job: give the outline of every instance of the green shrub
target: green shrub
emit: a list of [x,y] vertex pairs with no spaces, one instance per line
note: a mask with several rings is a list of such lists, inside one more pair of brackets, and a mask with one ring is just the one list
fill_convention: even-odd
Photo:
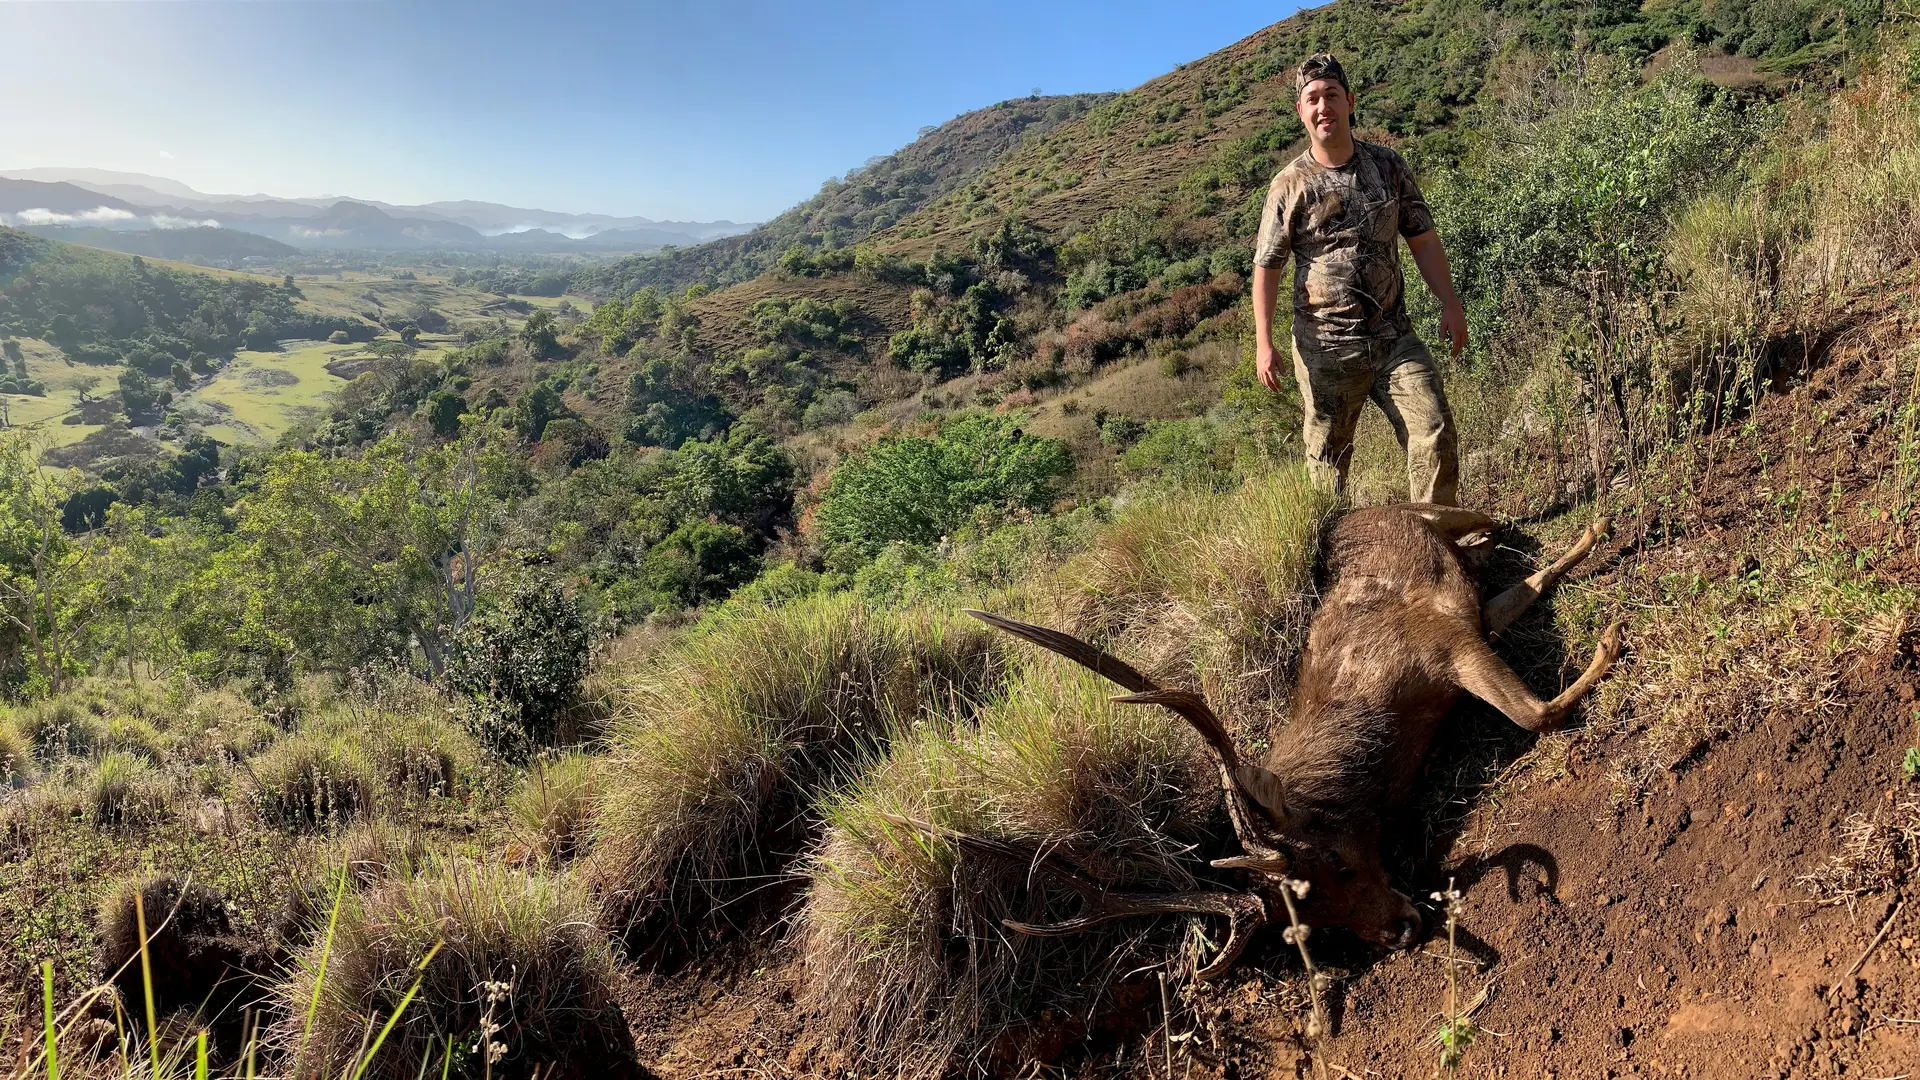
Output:
[[1073,460],[1062,441],[1024,434],[1019,416],[974,414],[945,421],[936,437],[902,436],[886,439],[843,460],[830,477],[815,517],[822,540],[872,556],[893,542],[931,546],[969,522],[981,510],[1045,509],[1053,499],[1055,481],[1073,469]]
[[745,611],[702,630],[662,659],[656,670],[633,690],[631,709],[617,718],[610,734],[613,752],[599,786],[588,875],[614,927],[627,929],[656,916],[673,916],[685,930],[718,905],[752,888],[751,876],[781,865],[803,846],[805,793],[841,774],[854,756],[885,743],[895,730],[936,708],[964,711],[996,685],[1001,673],[1001,645],[985,627],[950,611],[872,607],[841,593],[800,599],[778,608]]
[[1203,418],[1149,421],[1137,431],[1137,438],[1124,448],[1120,460],[1121,472],[1129,478],[1187,490],[1216,492],[1229,490],[1237,483],[1236,442],[1227,432]]
[[1146,891],[1192,890],[1195,870],[1206,865],[1192,848],[1209,840],[1218,785],[1191,729],[1161,711],[1113,705],[1110,684],[1061,662],[1037,658],[970,724],[924,724],[823,808],[829,831],[806,868],[812,886],[799,933],[808,975],[806,1002],[875,1075],[938,1076],[1003,1032],[1049,1010],[1085,1014],[1129,971],[1176,960],[1184,934],[1182,922],[1133,920],[1062,938],[1029,937],[1004,931],[1004,918],[1038,922],[1075,914],[1080,903],[1023,860],[982,856],[888,819],[905,817],[1012,843],[1024,851],[1050,851],[1110,887]]
[[447,677],[450,687],[467,696],[466,718],[471,731],[489,751],[509,760],[522,760],[534,749],[555,744],[562,736],[560,720],[576,698],[587,667],[592,633],[575,600],[555,581],[519,584],[500,607],[471,619],[456,639]]
[[[439,870],[380,882],[364,895],[348,891],[339,908],[330,947],[320,936],[303,949],[274,993],[283,1017],[273,1035],[291,1050],[290,1073],[299,1076],[362,1075],[373,1080],[414,1080],[419,1076],[629,1076],[634,1070],[630,1037],[616,998],[617,975],[608,943],[595,928],[583,897],[568,879],[541,877],[491,864],[459,860]],[[367,1045],[367,1030],[383,1026],[417,984],[414,998],[362,1074],[355,1072]]]
[[823,575],[788,561],[769,568],[732,593],[722,611],[728,613],[755,608],[776,607],[788,602],[812,595],[821,589]]

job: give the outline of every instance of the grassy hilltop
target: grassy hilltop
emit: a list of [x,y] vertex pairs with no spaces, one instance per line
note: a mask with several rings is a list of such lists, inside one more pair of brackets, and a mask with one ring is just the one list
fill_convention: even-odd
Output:
[[[585,269],[560,284],[551,266],[264,277],[203,272],[0,232],[0,336],[9,339],[0,479],[0,1069],[36,1076],[192,1074],[312,1076],[1097,1075],[1896,1075],[1919,1056],[1920,949],[1909,909],[1920,870],[1920,709],[1915,708],[1920,516],[1920,43],[1875,5],[1339,3],[1294,17],[1124,94],[1007,102],[955,119],[747,236]],[[1253,384],[1246,279],[1257,206],[1270,174],[1301,147],[1287,67],[1319,48],[1339,51],[1359,85],[1362,129],[1414,161],[1448,244],[1476,342],[1444,371],[1462,437],[1464,500],[1505,520],[1487,584],[1517,581],[1605,513],[1615,538],[1496,646],[1537,691],[1562,685],[1608,623],[1625,621],[1629,652],[1569,730],[1535,738],[1475,702],[1450,719],[1388,854],[1396,884],[1421,901],[1457,888],[1456,933],[1386,956],[1331,928],[1310,937],[1320,984],[1272,928],[1219,980],[1192,979],[1221,943],[1218,920],[1161,916],[1043,940],[1001,925],[1071,916],[1082,902],[1025,855],[1046,850],[1114,891],[1230,888],[1208,862],[1231,845],[1208,764],[1186,726],[959,614],[972,605],[1067,629],[1208,700],[1249,749],[1284,721],[1331,500],[1297,467],[1298,402]],[[1351,502],[1390,503],[1405,489],[1399,448],[1370,411],[1358,444]],[[980,835],[1023,857],[993,856],[940,830]],[[1319,996],[1333,1030],[1308,1029]]]

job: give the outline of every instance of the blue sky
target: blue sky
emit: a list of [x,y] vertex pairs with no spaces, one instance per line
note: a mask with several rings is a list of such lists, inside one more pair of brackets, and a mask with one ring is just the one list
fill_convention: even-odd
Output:
[[8,43],[0,88],[0,167],[81,166],[153,173],[218,193],[346,194],[401,203],[467,198],[566,211],[646,215],[658,219],[763,220],[816,191],[822,181],[911,141],[919,128],[1015,95],[1126,89],[1283,19],[1299,5],[1219,0],[884,2],[501,3],[261,2],[0,3],[0,40]]

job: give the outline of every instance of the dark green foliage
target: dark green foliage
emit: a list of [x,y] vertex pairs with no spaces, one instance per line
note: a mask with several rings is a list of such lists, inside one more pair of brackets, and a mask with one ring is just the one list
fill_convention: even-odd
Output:
[[588,461],[604,459],[609,454],[609,443],[604,433],[588,420],[565,417],[548,422],[541,441],[558,446],[561,459],[568,468],[575,467]]
[[1736,172],[1734,167],[1752,144],[1760,128],[1735,97],[1701,80],[1670,76],[1643,86],[1631,70],[1598,73],[1579,86],[1575,102],[1521,131],[1494,130],[1487,154],[1433,184],[1430,198],[1453,257],[1454,281],[1478,324],[1497,325],[1511,290],[1570,289],[1597,274],[1619,286],[1648,282],[1663,270],[1664,238],[1674,209]]
[[512,410],[513,427],[521,439],[528,443],[540,442],[549,421],[568,414],[568,409],[552,380],[541,380],[515,401]]
[[171,400],[171,393],[154,379],[138,371],[129,369],[122,372],[118,381],[122,409],[130,421],[136,421],[150,415],[160,406]]
[[855,269],[855,251],[851,248],[839,248],[810,250],[805,246],[796,244],[783,252],[777,264],[782,271],[797,276],[815,277],[847,272]]
[[688,521],[678,527],[650,549],[642,565],[640,580],[651,594],[656,608],[673,609],[723,598],[735,588],[751,579],[759,569],[756,544],[745,531],[736,525],[706,521]]
[[674,448],[691,439],[713,439],[733,424],[733,414],[711,387],[706,367],[684,352],[649,358],[628,380],[627,405],[634,418],[625,433],[630,442]]
[[118,494],[113,487],[103,484],[97,484],[71,493],[63,506],[61,520],[63,529],[70,533],[82,533],[105,525],[107,509],[117,500]]
[[591,642],[590,626],[573,598],[555,581],[521,583],[498,607],[474,617],[457,635],[447,673],[449,686],[468,697],[467,722],[478,739],[493,753],[509,760],[524,760],[531,751],[556,744],[562,715],[576,700],[586,671]]
[[[352,328],[359,321],[317,314],[297,308],[294,296],[276,282],[228,278],[156,268],[143,260],[61,245],[45,244],[33,262],[32,272],[15,278],[0,293],[0,329],[48,338],[82,363],[117,363],[121,354],[169,353],[184,360],[190,350],[225,356],[242,346],[271,349],[281,338],[325,338],[335,330]],[[166,376],[169,361],[152,374]],[[0,246],[16,251],[22,246],[9,243]]]
[[976,414],[949,420],[934,437],[902,436],[883,440],[867,450],[849,456],[833,472],[815,516],[823,541],[871,556],[891,542],[930,545],[953,533],[981,512],[1002,512],[1017,508],[1044,509],[1052,501],[1054,481],[1072,470],[1073,460],[1062,442],[1024,434],[1017,416]]
[[947,377],[969,369],[979,371],[998,369],[1017,344],[1015,328],[1001,311],[1008,301],[993,286],[983,282],[969,285],[958,298],[947,302],[931,290],[917,290],[912,299],[913,325],[889,339],[889,358],[909,370],[932,371]]
[[521,328],[518,338],[520,344],[529,356],[537,360],[555,359],[559,351],[557,327],[553,315],[549,312],[542,310],[533,313]]
[[862,339],[854,330],[855,312],[847,300],[824,302],[810,298],[790,299],[782,297],[768,297],[756,302],[747,314],[749,328],[764,341],[839,349],[858,349]]
[[461,415],[467,411],[467,403],[464,397],[454,391],[442,389],[429,395],[424,405],[423,414],[434,433],[441,438],[453,438],[459,434]]

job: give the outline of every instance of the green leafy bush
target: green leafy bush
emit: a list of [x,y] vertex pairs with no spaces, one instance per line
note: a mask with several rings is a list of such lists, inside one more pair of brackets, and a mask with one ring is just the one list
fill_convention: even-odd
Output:
[[561,738],[561,716],[575,701],[588,666],[591,629],[575,601],[556,581],[535,581],[517,585],[502,604],[471,619],[457,636],[447,671],[448,685],[468,698],[466,713],[469,728],[488,750],[508,760],[522,760],[534,749],[555,744]]
[[891,542],[932,546],[984,510],[1043,509],[1052,501],[1055,481],[1073,470],[1072,458],[1063,442],[1025,434],[1016,415],[973,414],[946,421],[935,437],[903,436],[884,439],[865,451],[850,455],[833,472],[814,518],[823,541],[871,556]]

